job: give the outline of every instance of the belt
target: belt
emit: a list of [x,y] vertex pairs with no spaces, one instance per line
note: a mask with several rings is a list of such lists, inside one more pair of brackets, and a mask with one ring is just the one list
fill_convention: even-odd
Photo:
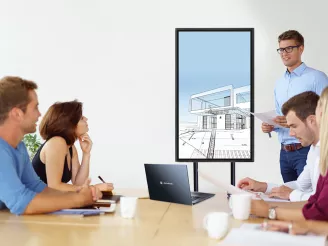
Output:
[[300,149],[304,147],[299,143],[294,143],[296,144],[289,144],[285,145],[281,144],[281,149],[282,149],[288,152],[295,151]]

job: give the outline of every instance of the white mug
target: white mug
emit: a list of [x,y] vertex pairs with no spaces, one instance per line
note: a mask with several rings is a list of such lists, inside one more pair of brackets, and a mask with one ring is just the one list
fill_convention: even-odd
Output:
[[247,220],[249,217],[251,209],[251,206],[252,194],[232,194],[230,198],[229,204],[232,210],[233,217],[236,219],[241,220]]
[[121,217],[126,218],[132,218],[134,217],[136,212],[137,202],[138,198],[136,197],[121,197],[120,200],[120,211]]
[[206,229],[210,238],[219,239],[225,236],[230,226],[230,216],[228,213],[222,212],[213,212],[208,214],[204,217],[203,224],[204,229]]

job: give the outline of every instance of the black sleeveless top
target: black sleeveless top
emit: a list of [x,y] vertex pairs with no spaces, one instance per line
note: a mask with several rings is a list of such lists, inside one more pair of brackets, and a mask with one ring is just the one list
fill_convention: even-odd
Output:
[[[32,164],[35,171],[42,181],[47,184],[46,167],[46,165],[41,161],[40,156],[41,151],[45,143],[41,145],[34,157],[32,161]],[[72,147],[70,147],[69,150],[70,155],[71,159],[71,169],[69,169],[67,158],[66,156],[65,159],[62,177],[61,182],[66,183],[67,183],[71,180],[72,176]]]

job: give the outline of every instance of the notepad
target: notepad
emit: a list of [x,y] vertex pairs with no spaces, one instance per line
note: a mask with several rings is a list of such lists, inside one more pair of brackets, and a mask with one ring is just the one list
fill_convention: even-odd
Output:
[[103,202],[118,203],[120,199],[120,197],[123,197],[120,195],[103,195],[102,199],[97,200],[98,203],[98,201]]
[[94,216],[104,214],[104,211],[103,211],[96,209],[65,209],[54,212],[48,214],[55,215],[73,216],[79,217]]

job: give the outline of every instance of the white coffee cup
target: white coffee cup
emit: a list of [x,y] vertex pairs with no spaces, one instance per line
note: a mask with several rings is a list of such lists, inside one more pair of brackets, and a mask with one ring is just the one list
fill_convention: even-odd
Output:
[[203,224],[204,229],[206,229],[210,238],[219,239],[225,236],[230,226],[230,216],[228,213],[222,212],[213,212],[208,214],[204,217]]
[[240,220],[246,220],[249,218],[251,207],[252,194],[234,194],[232,195],[231,195],[229,203],[231,205],[232,213],[234,218]]
[[137,206],[137,202],[138,198],[136,197],[121,197],[120,200],[120,211],[121,217],[126,218],[133,218],[135,215]]

